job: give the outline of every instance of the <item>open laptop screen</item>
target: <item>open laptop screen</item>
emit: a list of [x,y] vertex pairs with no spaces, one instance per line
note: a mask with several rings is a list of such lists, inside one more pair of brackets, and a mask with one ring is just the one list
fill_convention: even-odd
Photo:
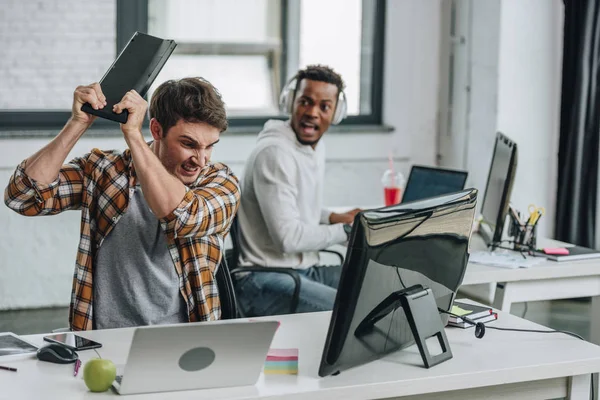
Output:
[[402,198],[402,203],[411,201],[420,200],[446,194],[457,192],[463,190],[467,177],[467,172],[440,168],[421,166],[413,166]]

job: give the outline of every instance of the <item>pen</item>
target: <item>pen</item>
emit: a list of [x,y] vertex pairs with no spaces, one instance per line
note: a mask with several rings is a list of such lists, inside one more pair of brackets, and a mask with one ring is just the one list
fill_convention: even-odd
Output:
[[73,376],[77,376],[79,368],[80,368],[81,363],[80,359],[78,359],[75,361],[74,368],[74,372]]
[[4,366],[0,366],[0,369],[10,371],[17,372],[17,368],[10,367]]

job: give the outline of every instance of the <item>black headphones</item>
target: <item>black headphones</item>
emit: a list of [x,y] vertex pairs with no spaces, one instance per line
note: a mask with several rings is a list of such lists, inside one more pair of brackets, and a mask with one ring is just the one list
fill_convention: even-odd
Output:
[[479,339],[483,338],[485,334],[486,328],[484,323],[480,322],[476,322],[467,317],[463,316],[459,316],[450,312],[444,310],[440,308],[437,308],[440,312],[454,317],[459,318],[471,325],[475,325],[475,337]]
[[475,322],[469,318],[462,316],[461,319],[470,324],[475,326],[475,337],[479,339],[483,338],[485,334],[485,324],[481,322]]
[[[297,81],[295,77],[292,77],[286,84],[280,95],[279,104],[279,108],[281,113],[288,115],[292,113],[294,99],[296,94],[297,86]],[[339,91],[335,110],[332,119],[332,124],[335,125],[339,124],[347,115],[347,102],[345,94],[343,90]]]

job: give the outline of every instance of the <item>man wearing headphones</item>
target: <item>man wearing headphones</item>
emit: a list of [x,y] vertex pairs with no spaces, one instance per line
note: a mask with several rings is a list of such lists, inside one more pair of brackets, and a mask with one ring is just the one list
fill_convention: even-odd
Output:
[[[350,225],[359,209],[343,214],[332,213],[322,207],[325,160],[325,145],[320,140],[331,124],[338,124],[347,115],[343,81],[340,75],[327,66],[311,65],[295,74],[281,94],[280,109],[291,116],[288,121],[268,120],[259,135],[257,145],[247,161],[242,182],[242,198],[239,213],[241,253],[241,265],[286,268],[296,269],[301,279],[298,312],[332,310],[342,266],[319,266],[318,250],[347,241]],[[274,315],[288,312],[295,285],[289,275],[273,272],[249,272],[236,281],[236,288],[241,307],[247,316]]]

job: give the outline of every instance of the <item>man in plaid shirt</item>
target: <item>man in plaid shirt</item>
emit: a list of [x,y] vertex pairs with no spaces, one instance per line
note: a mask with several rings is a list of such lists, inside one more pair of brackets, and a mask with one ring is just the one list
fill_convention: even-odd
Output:
[[51,142],[18,166],[5,191],[5,202],[9,208],[25,216],[54,215],[67,210],[81,210],[81,230],[73,282],[69,321],[72,331],[220,319],[220,305],[214,273],[221,259],[224,240],[239,204],[240,194],[238,180],[226,165],[210,161],[211,151],[228,125],[224,105],[219,92],[207,81],[200,77],[164,82],[153,94],[150,106],[150,130],[154,140],[148,144],[143,138],[142,125],[148,104],[136,91],[129,91],[113,109],[114,113],[129,112],[127,123],[120,126],[129,149],[123,152],[95,150],[64,165],[67,155],[96,117],[81,111],[82,104],[89,103],[94,109],[102,109],[107,104],[99,83],[75,89],[71,119]]

